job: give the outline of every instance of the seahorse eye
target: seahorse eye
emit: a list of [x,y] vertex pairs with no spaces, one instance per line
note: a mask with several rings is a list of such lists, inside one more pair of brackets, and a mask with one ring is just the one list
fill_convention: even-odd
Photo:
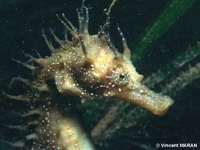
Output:
[[128,83],[128,78],[125,74],[121,73],[119,74],[115,74],[114,76],[114,80],[115,84],[120,85],[124,85]]
[[127,77],[123,74],[119,74],[119,78],[122,80],[123,80]]

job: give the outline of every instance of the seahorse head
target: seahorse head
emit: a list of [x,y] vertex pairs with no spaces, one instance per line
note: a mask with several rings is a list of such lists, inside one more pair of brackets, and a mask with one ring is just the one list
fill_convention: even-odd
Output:
[[[162,96],[161,94],[157,94],[150,90],[144,85],[140,83],[144,77],[138,73],[132,63],[130,59],[130,51],[125,42],[124,44],[124,50],[123,54],[119,53],[110,42],[108,35],[99,36],[97,35],[92,36],[88,35],[82,38],[82,42],[87,53],[85,56],[82,51],[82,57],[81,64],[79,64],[77,68],[73,66],[73,74],[71,79],[74,79],[73,83],[78,83],[79,87],[79,92],[76,93],[83,98],[90,99],[104,97],[108,98],[115,97],[136,104],[145,108],[151,111],[155,114],[159,115],[163,115],[166,111],[170,105],[172,105],[173,101],[170,97],[166,96]],[[67,92],[69,87],[67,86]]]
[[88,8],[82,4],[82,8],[78,9],[79,29],[78,31],[67,18],[63,14],[61,19],[58,15],[58,18],[72,36],[72,40],[65,39],[65,41],[59,40],[52,30],[50,30],[56,41],[60,44],[60,48],[56,49],[52,47],[52,44],[48,41],[46,36],[43,34],[47,44],[52,51],[52,55],[48,57],[36,59],[34,60],[42,66],[38,77],[44,80],[53,79],[57,88],[60,93],[68,95],[68,94],[78,96],[84,99],[93,99],[105,97],[110,98],[115,97],[138,105],[145,108],[158,115],[163,115],[167,110],[169,106],[173,104],[173,100],[169,97],[154,93],[141,83],[143,76],[138,73],[137,72],[131,61],[131,52],[127,45],[126,40],[120,28],[117,28],[122,39],[123,49],[123,53],[119,53],[111,41],[108,31],[108,29],[110,22],[110,16],[109,16],[112,5],[114,6],[115,0],[113,2],[108,10],[106,23],[101,28],[97,35],[90,35],[88,31],[89,15]]

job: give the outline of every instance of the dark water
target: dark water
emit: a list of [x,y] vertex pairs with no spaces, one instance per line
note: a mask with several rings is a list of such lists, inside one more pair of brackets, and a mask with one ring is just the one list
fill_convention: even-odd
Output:
[[[8,90],[7,86],[12,78],[16,76],[21,76],[26,77],[30,73],[10,59],[13,58],[23,61],[27,61],[22,52],[22,50],[30,54],[34,54],[34,50],[38,50],[43,57],[50,54],[42,36],[42,28],[49,36],[48,27],[52,28],[62,39],[64,28],[55,16],[64,12],[68,19],[76,26],[78,25],[76,9],[81,5],[81,0],[61,0],[51,1],[45,0],[41,1],[37,0],[33,1],[26,0],[11,1],[1,0],[0,4],[0,86],[1,90]],[[130,150],[135,148],[142,149],[155,148],[154,143],[168,143],[172,144],[179,143],[198,143],[200,148],[200,120],[200,97],[199,93],[200,89],[200,79],[198,78],[175,94],[173,98],[176,102],[165,116],[160,117],[149,115],[149,119],[146,120],[146,126],[131,127],[127,129],[122,129],[114,136],[107,140],[102,141],[103,145],[97,143],[98,149]],[[187,50],[189,46],[195,47],[200,39],[200,3],[198,0],[194,5],[179,18],[157,41],[153,43],[148,52],[136,65],[137,71],[146,77],[162,67],[176,57]],[[165,8],[169,1],[148,0],[118,0],[111,13],[111,27],[110,31],[111,37],[116,47],[121,48],[121,41],[117,34],[117,22],[119,24],[126,37],[133,54],[134,49],[159,15]],[[91,7],[90,12],[90,18],[89,33],[96,34],[99,28],[105,21],[105,15],[103,10],[109,6],[110,1],[106,0],[86,0],[86,6]],[[170,81],[180,73],[188,69],[190,64],[192,66],[200,61],[200,55],[182,67],[176,70],[173,76],[168,79]],[[7,110],[11,111],[14,106],[4,105],[4,98],[1,94],[0,111],[3,112]],[[5,149],[6,144],[0,141],[0,149]],[[0,139],[2,134],[6,134],[2,127],[0,130]],[[155,90],[159,91],[161,89],[159,85],[156,85]],[[132,134],[131,130],[138,131],[137,135]],[[8,133],[8,137],[12,138],[12,133]],[[151,147],[144,147],[147,145]],[[138,142],[140,146],[138,147]]]

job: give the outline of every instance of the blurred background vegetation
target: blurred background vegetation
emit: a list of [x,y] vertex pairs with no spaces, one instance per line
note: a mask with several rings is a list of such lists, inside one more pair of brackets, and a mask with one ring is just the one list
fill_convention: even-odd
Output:
[[[100,120],[106,116],[110,112],[114,112],[112,120],[108,120],[106,126],[97,137],[93,137],[98,150],[120,150],[124,149],[129,150],[136,149],[154,149],[156,143],[200,143],[200,133],[199,129],[200,125],[200,108],[200,98],[199,94],[200,88],[199,70],[200,54],[200,47],[198,43],[200,40],[200,2],[196,0],[165,0],[161,1],[155,0],[118,0],[111,13],[111,25],[110,32],[112,40],[118,49],[122,50],[121,40],[118,34],[116,24],[118,23],[126,38],[129,46],[132,51],[132,60],[138,72],[147,79],[142,82],[155,91],[170,95],[176,101],[164,117],[155,116],[141,108],[133,106],[115,99],[109,100],[98,100],[91,103],[82,104],[78,104],[77,108],[82,110],[80,119],[83,126],[88,133],[92,132]],[[64,13],[75,26],[78,24],[76,10],[81,4],[82,0],[54,0],[50,1],[46,0],[36,0],[32,1],[28,0],[0,0],[0,81],[0,86],[1,90],[7,89],[7,86],[12,78],[16,76],[27,77],[30,73],[10,59],[14,58],[22,61],[26,61],[21,50],[34,55],[35,48],[42,56],[51,55],[42,37],[42,29],[46,30],[49,37],[48,30],[51,27],[61,39],[63,35],[64,28],[55,15]],[[89,30],[91,34],[96,34],[100,26],[105,20],[104,9],[108,7],[112,0],[95,1],[91,0],[86,0],[86,6],[90,6],[90,21]],[[1,95],[0,108],[0,112],[12,108],[5,107],[3,98]],[[0,141],[0,149],[3,149],[4,143]]]

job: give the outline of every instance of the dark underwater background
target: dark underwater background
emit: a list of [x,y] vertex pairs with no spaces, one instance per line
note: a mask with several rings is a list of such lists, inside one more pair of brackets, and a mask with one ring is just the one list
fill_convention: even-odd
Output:
[[[152,115],[149,111],[144,114],[137,113],[137,118],[133,117],[126,121],[129,123],[135,122],[129,126],[125,126],[121,124],[119,129],[115,130],[109,137],[99,137],[96,141],[96,146],[98,150],[124,150],[145,149],[150,150],[155,149],[157,143],[167,143],[171,144],[182,143],[197,143],[200,150],[200,69],[194,74],[190,74],[184,79],[180,79],[181,85],[185,85],[181,89],[179,85],[173,85],[175,79],[182,73],[190,69],[200,62],[200,46],[197,45],[200,40],[200,1],[196,0],[181,0],[187,4],[182,4],[180,0],[174,0],[174,5],[178,5],[171,11],[164,13],[172,1],[168,0],[118,0],[111,12],[111,25],[110,30],[111,39],[120,52],[122,48],[121,40],[117,30],[117,22],[125,36],[129,46],[132,51],[133,58],[137,58],[137,60],[132,60],[138,72],[146,78],[161,69],[164,73],[164,79],[151,88],[155,91],[160,92],[166,87],[170,90],[164,94],[170,95],[176,101],[165,115],[161,117]],[[36,49],[42,56],[49,56],[50,52],[47,47],[42,36],[42,28],[48,37],[50,37],[49,28],[52,28],[59,37],[63,38],[64,28],[55,15],[65,13],[66,17],[78,28],[78,22],[76,8],[81,7],[82,0],[0,0],[0,91],[9,91],[8,85],[13,77],[19,76],[24,77],[28,77],[30,73],[23,67],[12,60],[12,58],[25,62],[27,59],[21,51],[34,55]],[[97,34],[99,28],[105,21],[105,16],[104,9],[109,7],[111,0],[86,0],[85,5],[90,7],[90,17],[89,30],[90,34]],[[91,113],[82,114],[83,126],[89,133],[101,117],[98,113],[98,109],[104,114],[117,100],[106,102],[105,110],[101,110],[98,105],[94,104],[87,106],[83,106],[82,110],[87,109],[87,112],[91,109]],[[4,139],[6,133],[8,140],[13,141],[14,132],[4,131],[3,125],[7,115],[17,109],[17,105],[8,103],[2,93],[0,96],[0,139]],[[185,57],[180,58],[182,62],[186,62],[184,65],[179,68],[165,67],[171,62],[184,53],[191,49],[199,54],[187,62]],[[125,110],[121,111],[118,119],[122,118],[136,107],[131,105]],[[8,149],[12,150],[13,148],[9,146],[4,142],[0,140],[0,150]],[[144,37],[150,38],[145,44],[140,44]],[[152,27],[158,22],[159,33]],[[115,121],[110,124],[115,129]],[[172,85],[171,91],[167,85]],[[138,53],[140,48],[143,53]],[[150,80],[156,81],[156,77]],[[140,46],[147,44],[145,47]],[[187,81],[191,79],[191,83]],[[176,13],[180,11],[178,15]],[[149,33],[148,37],[146,33]],[[94,111],[94,105],[96,110]]]

